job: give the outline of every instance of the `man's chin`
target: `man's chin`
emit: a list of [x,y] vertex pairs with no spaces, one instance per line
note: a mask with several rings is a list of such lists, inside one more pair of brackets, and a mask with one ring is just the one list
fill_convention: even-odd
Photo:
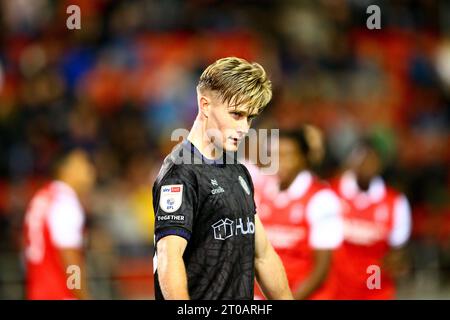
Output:
[[227,142],[224,146],[224,150],[227,152],[236,152],[238,150],[239,144],[236,144],[232,142]]

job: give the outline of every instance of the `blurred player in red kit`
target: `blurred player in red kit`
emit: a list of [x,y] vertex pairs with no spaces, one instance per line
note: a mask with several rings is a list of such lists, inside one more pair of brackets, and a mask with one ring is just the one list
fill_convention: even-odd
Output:
[[402,266],[401,251],[397,250],[407,242],[411,231],[411,218],[410,207],[407,199],[404,195],[387,185],[380,175],[383,168],[382,158],[374,143],[367,139],[358,145],[350,155],[348,161],[349,170],[344,173],[332,182],[333,188],[341,198],[344,204],[344,241],[341,247],[335,253],[332,268],[332,279],[337,289],[335,299],[395,299],[395,286],[393,275],[402,272]]
[[[73,299],[88,299],[83,263],[83,234],[85,215],[79,199],[90,192],[95,180],[95,170],[86,153],[78,149],[74,149],[57,157],[54,164],[54,179],[38,191],[31,200],[25,216],[24,227],[26,271],[26,299],[50,300]],[[79,288],[74,280],[74,288],[69,283],[68,279],[74,271],[68,272],[68,266],[73,266],[80,271]]]
[[[280,257],[285,267],[290,287],[295,299],[328,299],[330,294],[324,285],[331,264],[332,252],[342,241],[343,236],[340,201],[336,194],[314,175],[310,169],[313,162],[321,161],[324,151],[322,135],[319,129],[308,125],[299,130],[291,131],[280,131],[279,150],[279,168],[277,176],[264,176],[256,171],[252,165],[250,171],[255,176],[255,199],[261,220],[266,230],[269,240]],[[256,298],[261,298],[260,292],[256,290]]]

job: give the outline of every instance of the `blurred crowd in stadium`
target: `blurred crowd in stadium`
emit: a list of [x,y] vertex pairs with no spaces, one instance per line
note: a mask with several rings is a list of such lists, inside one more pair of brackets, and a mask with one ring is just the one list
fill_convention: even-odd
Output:
[[[23,265],[21,261],[21,227],[26,205],[37,188],[47,179],[51,160],[58,151],[70,145],[81,146],[90,152],[98,171],[98,182],[88,205],[87,236],[89,280],[93,298],[149,298],[153,295],[152,262],[153,223],[151,185],[163,158],[171,149],[170,132],[176,128],[187,128],[197,114],[195,87],[202,69],[217,58],[233,55],[260,62],[268,72],[274,84],[274,100],[254,125],[263,128],[294,128],[305,122],[315,124],[324,130],[328,147],[326,161],[320,171],[324,179],[332,176],[349,150],[360,137],[368,134],[376,138],[388,165],[385,178],[407,195],[413,210],[413,235],[408,247],[410,270],[401,282],[400,298],[450,297],[449,111],[450,103],[450,3],[443,1],[377,1],[381,8],[382,30],[366,29],[367,7],[372,1],[333,0],[327,1],[226,1],[202,0],[193,1],[27,0],[0,0],[0,298],[23,299]],[[75,3],[81,7],[81,30],[68,30],[66,7]]]

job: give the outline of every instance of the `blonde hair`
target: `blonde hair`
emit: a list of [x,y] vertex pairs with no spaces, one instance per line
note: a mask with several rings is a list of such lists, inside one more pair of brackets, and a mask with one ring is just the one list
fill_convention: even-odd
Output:
[[271,82],[268,78],[265,71],[261,65],[255,62],[251,63],[243,59],[235,57],[228,57],[217,60],[206,68],[200,77],[197,89],[202,93],[206,90],[210,90],[217,93],[222,102],[227,103],[232,107],[245,106],[248,108],[248,114],[254,113],[255,109],[258,114],[265,108],[272,98],[272,86]]

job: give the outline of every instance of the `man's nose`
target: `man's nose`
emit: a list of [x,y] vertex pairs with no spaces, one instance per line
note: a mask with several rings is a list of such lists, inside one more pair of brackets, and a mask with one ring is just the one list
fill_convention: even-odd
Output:
[[250,126],[246,117],[245,119],[241,120],[238,125],[237,131],[240,136],[244,136],[248,133]]

